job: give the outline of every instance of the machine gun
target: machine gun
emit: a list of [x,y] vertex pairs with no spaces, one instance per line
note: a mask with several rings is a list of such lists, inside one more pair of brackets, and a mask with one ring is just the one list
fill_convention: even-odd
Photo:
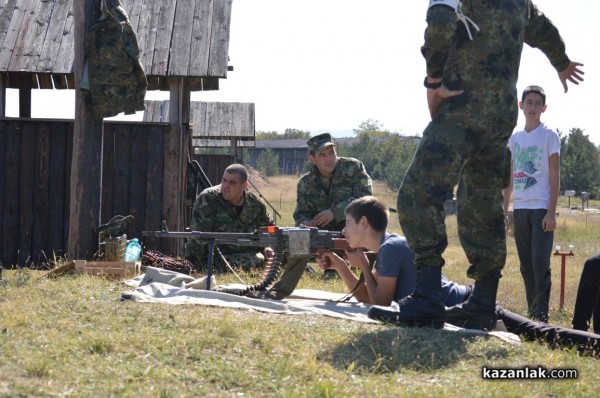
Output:
[[210,290],[210,281],[212,273],[214,250],[217,244],[221,244],[263,248],[270,247],[275,251],[272,259],[268,259],[261,280],[258,284],[247,286],[243,289],[230,289],[224,288],[220,291],[240,295],[247,295],[252,292],[267,290],[278,278],[285,252],[289,256],[307,256],[333,249],[350,249],[349,245],[340,232],[336,231],[321,230],[314,227],[278,227],[274,226],[262,227],[251,233],[219,232],[204,232],[200,231],[172,232],[168,230],[164,220],[161,231],[143,231],[142,236],[165,238],[183,238],[194,239],[200,242],[206,242],[208,246],[207,290]]

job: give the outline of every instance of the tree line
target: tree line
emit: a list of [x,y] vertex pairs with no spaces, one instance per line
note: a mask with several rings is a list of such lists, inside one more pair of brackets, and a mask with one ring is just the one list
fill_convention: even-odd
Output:
[[[384,181],[388,187],[394,190],[398,189],[407,171],[420,138],[416,136],[408,136],[387,130],[378,121],[370,119],[361,123],[354,131],[356,140],[350,145],[337,145],[338,156],[354,157],[362,161],[372,178]],[[578,197],[583,192],[588,192],[592,199],[600,198],[600,149],[590,141],[589,137],[579,128],[572,128],[567,135],[558,130],[561,141],[561,192],[573,189]],[[260,154],[254,167],[265,175],[277,175],[279,170],[279,159],[277,153],[268,148]],[[307,131],[292,129],[286,129],[282,135],[275,132],[257,132],[256,136],[257,140],[291,139],[310,139],[311,133]],[[311,166],[307,164],[306,171]]]

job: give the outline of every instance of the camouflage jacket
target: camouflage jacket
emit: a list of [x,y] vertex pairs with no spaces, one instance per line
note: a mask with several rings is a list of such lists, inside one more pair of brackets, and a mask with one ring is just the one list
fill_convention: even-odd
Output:
[[[220,185],[204,189],[195,201],[193,206],[190,230],[209,232],[253,232],[263,226],[274,225],[274,221],[267,210],[266,205],[253,193],[245,191],[246,199],[240,214],[238,215],[236,208],[224,199],[221,194]],[[206,246],[190,239],[185,246],[186,258],[190,258],[194,255],[207,254]],[[261,252],[260,248],[219,245],[223,254],[244,252],[250,250]]]
[[331,177],[330,187],[327,191],[322,185],[317,168],[313,165],[312,169],[301,177],[297,184],[297,202],[293,216],[297,226],[312,219],[320,212],[327,209],[332,209],[335,219],[327,225],[319,228],[330,230],[341,231],[345,225],[344,208],[353,200],[363,196],[372,195],[372,181],[362,162],[353,158],[339,157]]
[[140,53],[136,35],[119,1],[112,0],[105,4],[110,12],[103,11],[104,18],[93,25],[89,31],[87,42],[85,71],[80,88],[89,90],[91,98],[94,115],[98,119],[114,116],[122,112],[126,114],[133,114],[137,111],[145,110],[144,100],[147,87],[147,79],[140,58]]
[[439,113],[447,116],[460,115],[464,118],[470,115],[481,123],[486,121],[490,127],[498,122],[497,115],[502,115],[502,122],[515,126],[518,115],[516,86],[523,43],[539,49],[546,55],[555,69],[559,72],[569,65],[570,61],[565,52],[565,46],[556,27],[552,23],[530,0],[510,0],[500,1],[462,0],[462,13],[473,20],[481,30],[477,31],[471,25],[470,29],[474,40],[470,39],[464,24],[458,20],[455,12],[452,8],[444,5],[434,5],[428,9],[424,45],[420,49],[426,61],[427,75],[433,78],[442,77],[443,85],[452,90],[464,90],[463,94],[444,101]]

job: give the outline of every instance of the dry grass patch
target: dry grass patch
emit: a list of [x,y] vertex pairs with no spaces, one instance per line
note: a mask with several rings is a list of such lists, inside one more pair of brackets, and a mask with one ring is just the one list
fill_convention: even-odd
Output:
[[[498,339],[426,329],[399,328],[314,316],[290,316],[199,306],[146,304],[120,301],[121,293],[129,288],[122,284],[88,276],[38,279],[42,271],[4,270],[4,280],[0,281],[0,396],[155,397],[429,397],[434,396],[504,397],[593,396],[600,381],[597,359],[580,357],[572,350],[552,350],[535,342],[513,347]],[[563,246],[575,245],[576,256],[568,259],[565,310],[558,310],[560,260],[553,257],[551,321],[569,327],[574,299],[583,261],[597,250],[600,217],[561,210],[555,241]],[[483,381],[481,377],[482,365],[494,368],[517,367],[575,368],[579,373],[578,380],[514,380]],[[512,311],[523,313],[525,297],[513,240],[509,238],[507,264],[500,284],[499,301]],[[292,225],[297,177],[281,177],[261,181],[261,192],[284,216],[283,226]],[[467,262],[456,235],[456,217],[447,217],[449,245],[444,255],[447,263],[443,270],[450,278],[462,282],[470,282],[466,277]],[[318,274],[303,276],[299,287],[343,292],[345,287],[339,279],[323,280]],[[375,181],[375,195],[382,197],[389,207],[395,208],[395,194]],[[255,273],[242,275],[250,284],[259,277]],[[219,283],[234,281],[233,277],[218,275]],[[389,229],[400,233],[399,225],[393,223]]]

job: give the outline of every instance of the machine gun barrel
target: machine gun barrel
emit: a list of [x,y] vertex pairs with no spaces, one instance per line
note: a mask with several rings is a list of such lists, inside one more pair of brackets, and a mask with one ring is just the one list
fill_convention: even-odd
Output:
[[278,275],[284,253],[287,252],[289,256],[308,256],[317,254],[330,249],[350,249],[348,243],[339,231],[320,230],[314,227],[296,227],[282,228],[274,226],[262,227],[257,231],[250,233],[222,232],[204,232],[200,231],[170,232],[166,225],[166,221],[162,221],[162,231],[143,231],[142,236],[162,238],[187,238],[208,244],[209,251],[207,269],[207,282],[206,289],[210,291],[210,280],[212,273],[214,244],[223,244],[243,246],[269,247],[274,249],[278,264],[273,263],[269,268],[268,274],[261,283],[246,288],[243,292],[264,290]]
[[320,230],[314,227],[278,227],[274,226],[264,227],[253,233],[219,232],[188,231],[184,232],[170,232],[163,221],[163,229],[159,231],[143,231],[142,236],[165,238],[185,238],[194,239],[200,242],[213,242],[219,244],[260,247],[275,247],[279,240],[283,240],[285,249],[292,256],[315,254],[318,250],[329,249],[349,249],[347,242],[339,231]]
[[219,243],[232,244],[246,243],[247,246],[259,246],[260,240],[260,236],[254,233],[243,233],[221,232],[209,232],[195,231],[175,232],[162,230],[160,231],[142,231],[142,236],[165,238],[186,238],[195,239],[201,241],[218,241]]

